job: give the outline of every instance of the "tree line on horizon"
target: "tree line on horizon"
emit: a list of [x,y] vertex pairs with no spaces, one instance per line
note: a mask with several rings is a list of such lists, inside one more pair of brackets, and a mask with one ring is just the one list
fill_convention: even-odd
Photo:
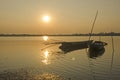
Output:
[[106,33],[100,32],[102,33],[91,33],[93,34],[88,33],[84,34],[80,33],[70,34],[0,34],[0,36],[91,36],[89,35],[94,36],[120,36],[120,33],[110,32],[108,33],[104,32]]

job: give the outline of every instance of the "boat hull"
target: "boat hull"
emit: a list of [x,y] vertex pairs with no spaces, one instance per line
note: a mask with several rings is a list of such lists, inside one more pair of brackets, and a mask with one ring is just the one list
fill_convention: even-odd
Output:
[[89,40],[91,41],[87,41],[75,42],[65,42],[61,43],[61,46],[59,48],[66,53],[69,52],[76,50],[88,48],[88,45],[92,43],[93,40]]

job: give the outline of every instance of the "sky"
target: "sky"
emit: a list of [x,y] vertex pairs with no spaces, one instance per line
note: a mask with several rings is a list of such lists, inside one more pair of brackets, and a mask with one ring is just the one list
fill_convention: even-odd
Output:
[[[62,34],[81,33],[90,33],[91,28],[97,9],[98,11],[98,15],[93,32],[95,33],[104,32],[120,32],[120,0],[0,0],[0,33],[20,33],[41,34]],[[50,17],[50,21],[47,23],[42,20],[43,15],[44,16],[47,15]]]

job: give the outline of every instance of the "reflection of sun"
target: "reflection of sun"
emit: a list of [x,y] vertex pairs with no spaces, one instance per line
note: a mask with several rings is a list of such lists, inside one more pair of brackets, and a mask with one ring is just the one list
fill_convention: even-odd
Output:
[[44,57],[47,58],[48,58],[49,54],[50,53],[46,50],[44,53]]
[[43,36],[43,40],[46,41],[48,40],[48,36]]
[[49,51],[47,49],[43,54],[44,60],[42,60],[43,63],[47,65],[48,64],[50,64],[49,58],[50,56],[49,55]]
[[43,16],[43,21],[45,22],[49,22],[50,21],[50,17],[48,16]]
[[46,59],[41,61],[43,62],[43,63],[47,65],[48,64],[48,60]]

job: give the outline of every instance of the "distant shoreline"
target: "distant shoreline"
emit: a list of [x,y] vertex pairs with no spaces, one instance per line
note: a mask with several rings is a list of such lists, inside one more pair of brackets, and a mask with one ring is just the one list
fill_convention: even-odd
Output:
[[108,33],[100,33],[86,34],[0,34],[0,37],[32,37],[45,36],[120,36],[120,33],[117,33],[112,32]]

